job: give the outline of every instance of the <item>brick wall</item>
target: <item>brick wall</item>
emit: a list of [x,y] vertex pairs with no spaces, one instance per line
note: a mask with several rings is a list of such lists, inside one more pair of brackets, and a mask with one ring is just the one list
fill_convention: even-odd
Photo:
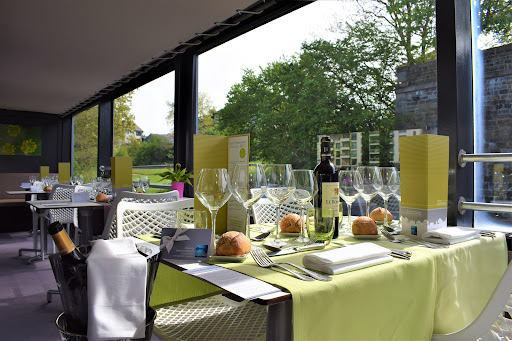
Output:
[[[485,152],[506,153],[512,153],[512,44],[507,45],[483,51],[485,85],[483,94],[484,112],[484,118],[482,123],[485,127],[483,138]],[[425,132],[435,134],[437,130],[437,75],[436,60],[418,65],[397,68],[396,107],[396,129],[405,129],[422,128]],[[484,163],[484,193],[486,201],[512,200],[512,164],[499,165]]]

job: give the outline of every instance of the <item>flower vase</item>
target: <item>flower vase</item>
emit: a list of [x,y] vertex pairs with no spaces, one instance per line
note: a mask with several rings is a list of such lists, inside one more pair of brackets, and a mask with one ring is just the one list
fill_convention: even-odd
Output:
[[172,190],[177,190],[179,193],[179,198],[183,198],[184,184],[184,182],[173,182],[171,185]]

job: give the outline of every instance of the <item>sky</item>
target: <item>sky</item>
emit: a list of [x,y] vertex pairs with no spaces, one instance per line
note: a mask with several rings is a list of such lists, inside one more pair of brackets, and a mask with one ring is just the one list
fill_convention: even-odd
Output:
[[[278,61],[282,56],[289,57],[300,51],[301,45],[304,41],[309,41],[319,38],[330,40],[336,39],[337,35],[328,30],[336,21],[336,16],[345,18],[354,12],[353,0],[344,1],[318,1],[293,12],[221,45],[200,55],[198,59],[198,90],[207,94],[217,110],[223,108],[226,102],[226,96],[231,86],[241,81],[244,69],[252,69],[258,72],[260,67],[264,67],[274,61]],[[132,112],[135,116],[135,123],[143,129],[146,136],[151,133],[162,134],[168,133],[170,128],[165,119],[169,110],[167,101],[173,102],[174,96],[174,71],[135,90],[132,101]]]

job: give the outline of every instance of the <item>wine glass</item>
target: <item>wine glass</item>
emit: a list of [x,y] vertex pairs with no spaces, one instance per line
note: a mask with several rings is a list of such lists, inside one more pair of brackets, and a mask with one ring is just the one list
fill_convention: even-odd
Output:
[[212,242],[216,229],[216,218],[218,210],[228,201],[232,194],[231,187],[230,178],[226,169],[225,168],[207,169],[206,168],[201,170],[198,178],[197,187],[195,192],[198,198],[203,205],[208,208],[211,214],[212,224]]
[[398,185],[396,190],[393,194],[398,201],[399,203],[399,226],[401,229],[401,218],[402,220],[401,213],[401,194],[400,175],[400,171],[397,171],[397,179]]
[[29,176],[29,182],[32,187],[37,180],[37,176]]
[[70,184],[73,185],[77,185],[76,178],[76,176],[71,176],[70,179]]
[[355,170],[339,170],[339,192],[340,196],[345,202],[347,206],[348,214],[348,221],[345,227],[350,230],[351,228],[351,207],[353,202],[359,197],[361,193],[357,189],[362,183],[362,179],[360,173]]
[[145,194],[150,185],[150,180],[148,176],[142,176],[140,179],[140,185],[142,189],[142,190]]
[[77,185],[82,185],[84,183],[84,179],[82,175],[79,175],[75,176],[75,181]]
[[138,192],[138,189],[141,188],[141,179],[139,178],[135,178],[137,179],[132,179],[132,191],[134,192]]
[[246,210],[247,219],[246,220],[245,233],[247,237],[250,237],[250,214],[253,204],[261,198],[265,192],[267,184],[262,164],[254,164],[244,165],[236,164],[231,178],[232,192],[235,199],[243,205]]
[[289,164],[269,164],[264,167],[265,174],[267,181],[267,186],[266,195],[276,207],[276,226],[274,236],[274,240],[271,244],[277,247],[284,245],[285,243],[280,240],[279,233],[279,217],[282,204],[288,199],[295,188],[294,177],[293,178],[292,166]]
[[296,200],[299,205],[301,209],[300,222],[301,229],[300,236],[295,240],[298,242],[307,242],[310,240],[306,237],[304,220],[305,208],[307,203],[311,201],[313,197],[318,191],[318,187],[316,179],[312,170],[293,170],[293,176],[295,183],[295,188],[291,195]]
[[382,180],[379,172],[376,166],[361,166],[357,168],[356,172],[358,172],[361,178],[361,183],[357,184],[357,189],[360,193],[366,203],[366,216],[369,216],[370,202],[372,198],[376,195],[382,186]]
[[382,186],[379,190],[379,195],[383,198],[384,202],[385,215],[384,216],[384,228],[389,226],[387,217],[388,211],[387,209],[388,205],[388,200],[391,195],[395,193],[399,186],[397,175],[397,171],[395,167],[378,167],[379,172],[382,179]]

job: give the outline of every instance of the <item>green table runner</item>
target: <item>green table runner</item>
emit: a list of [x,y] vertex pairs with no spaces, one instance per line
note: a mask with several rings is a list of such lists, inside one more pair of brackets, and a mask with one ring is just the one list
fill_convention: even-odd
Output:
[[[293,295],[293,324],[295,340],[430,340],[432,333],[447,333],[461,329],[475,319],[488,300],[507,265],[507,255],[504,235],[498,234],[496,238],[483,238],[453,245],[446,249],[429,249],[422,247],[391,243],[382,238],[374,242],[384,247],[408,249],[414,252],[411,261],[395,259],[391,262],[347,273],[332,276],[332,282],[305,282],[280,272],[258,267],[250,257],[243,263],[216,263],[223,266],[284,288]],[[160,266],[151,303],[159,306],[219,292],[218,288],[168,267]],[[273,258],[277,261],[284,260],[301,265],[304,253]],[[341,237],[337,240],[348,244],[360,242],[352,237]]]

